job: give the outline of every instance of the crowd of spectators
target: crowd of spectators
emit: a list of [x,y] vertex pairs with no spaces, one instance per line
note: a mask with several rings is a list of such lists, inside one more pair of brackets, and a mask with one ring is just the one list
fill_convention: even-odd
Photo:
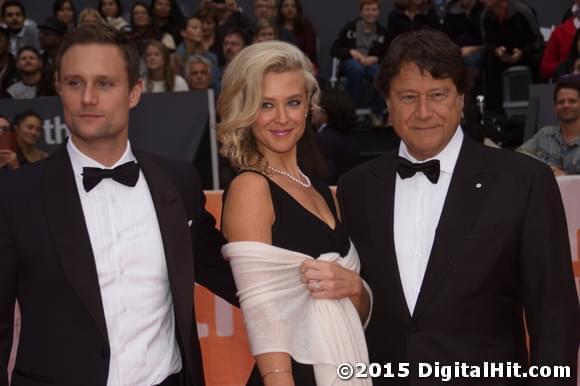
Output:
[[381,123],[389,123],[382,96],[373,88],[373,81],[389,45],[398,35],[411,30],[427,28],[444,31],[460,47],[465,61],[473,69],[474,85],[467,96],[472,102],[477,94],[484,94],[487,111],[502,114],[502,74],[508,68],[518,65],[528,66],[535,82],[556,81],[564,75],[580,73],[580,0],[576,0],[563,13],[562,23],[555,28],[547,42],[543,39],[535,10],[524,0],[394,0],[394,9],[387,14],[382,14],[379,0],[358,0],[359,15],[355,15],[341,28],[328,53],[320,52],[316,30],[324,26],[315,26],[305,13],[301,0],[255,0],[253,15],[243,11],[234,0],[203,0],[192,15],[185,15],[175,0],[134,1],[129,10],[124,10],[120,0],[99,0],[97,7],[77,10],[71,0],[53,0],[53,14],[40,22],[29,19],[24,5],[17,0],[4,0],[0,12],[0,97],[19,99],[53,95],[54,58],[64,34],[79,25],[103,22],[126,32],[138,49],[142,59],[141,70],[145,92],[185,91],[212,88],[219,94],[221,77],[225,67],[246,45],[271,40],[281,40],[297,45],[318,69],[318,56],[327,55],[340,60],[339,75],[345,82],[340,83],[357,107],[364,103]]

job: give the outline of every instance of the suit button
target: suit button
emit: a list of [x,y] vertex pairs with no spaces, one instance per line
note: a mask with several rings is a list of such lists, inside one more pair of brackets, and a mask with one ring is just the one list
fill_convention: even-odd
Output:
[[409,324],[408,331],[410,334],[414,334],[418,332],[418,328],[415,325],[411,324],[410,326]]
[[109,354],[108,355],[108,350],[105,348],[104,348],[100,350],[99,354],[101,358],[106,359],[108,358]]

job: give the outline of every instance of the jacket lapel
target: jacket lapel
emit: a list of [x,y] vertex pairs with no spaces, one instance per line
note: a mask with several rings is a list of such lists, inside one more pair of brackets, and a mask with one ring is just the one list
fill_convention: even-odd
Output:
[[193,288],[194,276],[192,243],[185,209],[178,190],[166,174],[151,156],[139,151],[133,152],[140,163],[150,191],[156,211],[165,254],[170,286],[176,319],[176,323],[182,342],[187,342],[190,337],[190,328],[192,324]]
[[45,204],[47,219],[63,268],[71,284],[95,321],[99,330],[106,340],[108,338],[97,272],[92,249],[72,168],[71,162],[66,149],[66,145],[64,145],[47,160],[45,179],[43,184]]
[[470,233],[476,219],[483,205],[484,200],[494,178],[494,174],[486,170],[484,155],[479,151],[479,145],[468,138],[465,138],[456,164],[437,229],[431,253],[413,316],[414,319],[419,317],[422,312],[426,309],[440,287],[445,281],[454,259],[462,246],[463,242]]
[[365,197],[367,207],[366,212],[372,237],[373,246],[372,250],[379,251],[384,251],[384,255],[370,261],[371,264],[378,264],[369,268],[382,277],[378,282],[387,287],[377,292],[390,298],[386,304],[392,304],[397,305],[394,311],[398,311],[401,319],[405,321],[409,320],[410,316],[404,295],[395,251],[393,223],[394,217],[394,199],[396,175],[394,158],[397,153],[390,153],[384,156],[383,161],[371,170],[366,180]]

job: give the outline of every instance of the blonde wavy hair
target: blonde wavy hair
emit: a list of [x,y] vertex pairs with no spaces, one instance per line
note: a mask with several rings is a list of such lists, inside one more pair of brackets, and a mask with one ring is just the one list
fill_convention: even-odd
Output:
[[280,73],[290,71],[300,71],[304,77],[309,106],[318,101],[320,91],[318,84],[314,76],[312,62],[295,46],[287,43],[276,41],[270,41],[251,45],[243,49],[226,68],[223,75],[221,92],[218,101],[218,112],[222,120],[217,126],[217,134],[221,145],[220,154],[231,162],[232,167],[238,170],[251,169],[267,173],[267,162],[259,151],[251,129],[256,119],[263,98],[262,89],[263,78],[268,73]]

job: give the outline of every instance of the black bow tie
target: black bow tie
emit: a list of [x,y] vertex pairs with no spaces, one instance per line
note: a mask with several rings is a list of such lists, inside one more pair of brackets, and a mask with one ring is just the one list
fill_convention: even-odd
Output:
[[433,183],[437,183],[439,178],[440,172],[440,164],[439,160],[432,160],[422,163],[413,163],[408,160],[404,158],[399,156],[397,159],[396,169],[401,178],[403,179],[414,176],[418,172],[423,172],[426,177]]
[[117,182],[127,186],[134,187],[138,181],[139,175],[139,166],[136,162],[131,161],[111,169],[105,169],[90,167],[83,167],[83,185],[86,191],[88,192],[101,182],[102,179],[107,178],[111,178]]

